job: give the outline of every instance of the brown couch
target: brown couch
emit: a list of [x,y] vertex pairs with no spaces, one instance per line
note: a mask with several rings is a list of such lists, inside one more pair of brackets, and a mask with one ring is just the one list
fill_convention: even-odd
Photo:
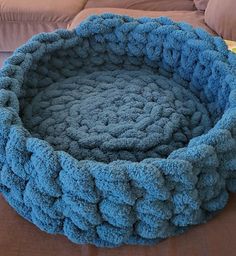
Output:
[[43,0],[39,1],[25,0],[0,0],[0,62],[15,49],[36,33],[52,31],[59,28],[68,28],[70,29],[77,25],[76,21],[82,17],[86,17],[92,14],[104,12],[115,12],[115,10],[109,8],[118,8],[118,13],[136,16],[168,16],[174,19],[182,21],[186,21],[196,26],[200,26],[213,33],[213,31],[204,23],[204,12],[196,10],[193,0],[65,0]]
[[[206,224],[195,227],[183,235],[166,240],[157,245],[148,247],[138,246],[124,246],[114,249],[98,249],[93,246],[85,245],[81,246],[73,244],[65,238],[61,236],[54,236],[46,234],[30,223],[18,216],[0,196],[0,256],[64,256],[68,255],[73,256],[101,256],[122,255],[129,256],[133,255],[140,256],[182,256],[186,255],[197,256],[232,256],[236,255],[236,245],[235,241],[236,233],[236,195],[232,195],[227,208],[211,221]],[[97,14],[105,12],[111,12],[128,15],[136,17],[141,16],[148,16],[152,17],[163,16],[168,16],[177,21],[187,21],[193,25],[202,27],[214,34],[215,32],[208,27],[204,21],[204,12],[197,10],[192,0],[65,0],[43,0],[39,1],[25,0],[0,0],[0,58],[4,59],[17,47],[28,39],[33,34],[45,31],[51,31],[58,28],[67,28],[71,29],[78,25],[82,20],[92,14]]]

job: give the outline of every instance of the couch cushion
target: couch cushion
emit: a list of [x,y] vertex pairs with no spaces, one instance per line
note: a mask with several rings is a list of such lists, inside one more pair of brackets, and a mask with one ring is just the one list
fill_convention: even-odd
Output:
[[11,51],[24,42],[35,33],[51,31],[58,28],[62,27],[66,27],[68,22],[70,22],[75,15],[83,8],[87,0],[57,0],[55,5],[55,0],[41,0],[37,1],[27,0],[0,0],[0,51]]
[[87,4],[86,4],[85,8],[101,8],[103,7],[114,8],[135,9],[140,10],[159,11],[186,10],[195,10],[195,6],[194,5],[193,0],[88,0]]
[[236,1],[234,0],[224,0],[222,4],[222,0],[209,0],[205,13],[205,20],[209,27],[215,31],[225,39],[227,39],[236,41]]
[[176,21],[183,21],[187,22],[191,24],[195,27],[201,27],[214,34],[214,32],[205,24],[204,19],[204,15],[202,12],[198,11],[146,11],[134,10],[130,10],[115,8],[88,8],[90,9],[85,9],[78,14],[73,20],[69,27],[67,28],[71,29],[75,28],[78,24],[89,16],[94,14],[109,13],[115,13],[123,15],[128,15],[134,17],[141,17],[143,16],[152,17],[167,16]]
[[194,0],[195,5],[198,10],[206,11],[205,10],[206,8],[209,1],[210,0]]

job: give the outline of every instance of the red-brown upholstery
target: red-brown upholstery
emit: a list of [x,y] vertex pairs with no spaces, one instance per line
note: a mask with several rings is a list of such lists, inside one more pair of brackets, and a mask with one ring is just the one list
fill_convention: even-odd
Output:
[[167,16],[176,21],[183,21],[187,22],[191,24],[195,27],[201,27],[205,29],[209,32],[213,34],[214,34],[213,30],[212,30],[208,27],[204,21],[204,15],[199,11],[146,11],[126,9],[116,8],[88,8],[90,9],[85,9],[78,14],[72,21],[72,22],[68,28],[71,29],[75,28],[81,21],[85,19],[91,15],[94,15],[104,13],[114,13],[122,15],[126,15],[134,17],[140,17],[144,16],[153,17]]
[[224,0],[222,3],[222,0],[210,0],[207,6],[205,13],[205,21],[209,27],[213,30],[218,34],[224,38],[227,39],[236,41],[236,0]]
[[150,11],[176,11],[180,10],[191,11],[196,10],[195,6],[194,5],[193,0],[88,0],[86,5],[85,8],[117,8],[132,9]]
[[88,0],[34,0],[36,1],[28,0],[0,0],[0,51],[13,51],[17,47],[23,43],[29,38],[33,35],[40,32],[45,32],[52,31],[58,28],[66,28],[69,22],[73,19],[76,14],[82,10],[87,1]]

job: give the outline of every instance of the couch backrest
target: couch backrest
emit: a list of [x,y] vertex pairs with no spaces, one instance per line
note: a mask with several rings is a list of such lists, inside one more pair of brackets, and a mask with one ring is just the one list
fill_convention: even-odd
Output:
[[137,9],[138,10],[159,11],[167,11],[182,10],[191,11],[196,9],[193,0],[140,0],[88,0],[87,4],[86,4],[85,8],[100,8],[104,7],[113,8]]

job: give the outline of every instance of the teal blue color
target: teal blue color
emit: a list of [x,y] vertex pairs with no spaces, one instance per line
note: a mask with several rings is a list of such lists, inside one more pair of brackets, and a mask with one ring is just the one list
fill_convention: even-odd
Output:
[[73,242],[81,244],[87,243],[105,247],[112,247],[124,244],[151,244],[183,232],[194,225],[205,222],[226,206],[229,192],[236,192],[236,54],[229,52],[222,38],[212,36],[200,28],[193,29],[189,24],[175,22],[165,17],[136,19],[112,14],[104,14],[99,16],[93,16],[83,22],[74,31],[60,30],[50,33],[42,33],[33,37],[24,45],[17,49],[5,63],[0,73],[0,191],[12,207],[21,215],[48,233],[65,235]]

